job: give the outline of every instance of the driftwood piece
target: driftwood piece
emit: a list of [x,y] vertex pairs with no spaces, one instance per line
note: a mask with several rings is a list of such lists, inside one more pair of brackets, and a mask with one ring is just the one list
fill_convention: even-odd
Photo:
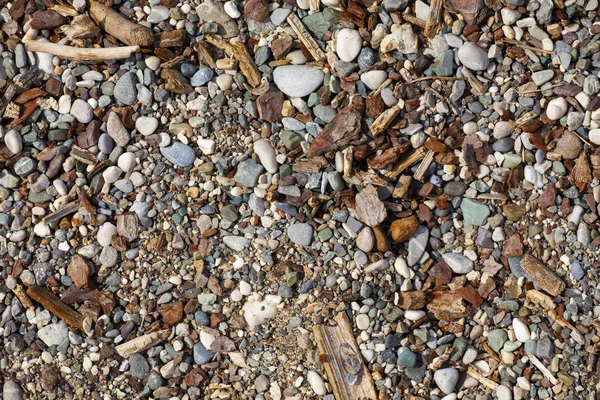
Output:
[[413,176],[415,180],[422,181],[425,175],[425,173],[433,161],[435,153],[433,151],[429,150],[426,154]]
[[337,114],[325,127],[322,131],[313,141],[306,156],[310,157],[323,154],[327,152],[344,148],[351,143],[359,138],[361,133],[361,114],[356,108],[350,107],[346,107]]
[[325,53],[321,49],[314,38],[313,38],[304,25],[295,13],[291,13],[287,18],[287,21],[295,32],[300,40],[308,50],[316,61],[320,62],[326,59]]
[[99,36],[101,32],[97,25],[94,23],[88,15],[78,15],[74,17],[70,25],[61,26],[61,30],[66,36],[69,41],[77,39],[90,39]]
[[483,95],[487,90],[487,86],[477,79],[477,78],[467,67],[462,67],[461,72],[466,77],[468,81],[471,86],[471,93],[478,95]]
[[211,35],[206,35],[206,41],[210,44],[220,49],[224,50],[229,57],[234,58],[238,61],[240,72],[247,78],[248,82],[253,88],[260,84],[261,76],[255,63],[245,46],[242,42],[231,43],[223,39],[217,38]]
[[548,310],[553,310],[556,306],[556,305],[551,297],[535,289],[531,289],[526,292],[526,298],[533,303],[538,305],[542,307],[543,309]]
[[557,385],[559,382],[554,376],[543,364],[536,356],[530,353],[527,354],[527,355],[532,364],[538,368],[542,373],[553,385]]
[[26,309],[30,308],[34,305],[33,304],[31,300],[27,295],[25,290],[22,285],[17,285],[12,290],[15,295],[21,303],[24,308]]
[[424,33],[428,38],[432,39],[439,31],[441,27],[441,21],[443,0],[432,0],[430,4],[430,10],[426,24]]
[[[350,400],[377,399],[377,395],[370,372],[363,363],[361,354],[355,340],[347,317],[343,312],[334,317],[335,326],[321,325],[315,325],[313,329],[319,352],[325,357],[324,366],[336,399]],[[352,386],[346,382],[356,380]]]
[[134,46],[148,46],[152,45],[154,38],[153,34],[151,30],[130,20],[111,8],[104,5],[96,1],[92,0],[90,4],[90,13],[92,17],[103,30],[126,44]]
[[78,329],[88,336],[91,336],[93,332],[92,327],[92,319],[85,317],[67,305],[51,292],[46,289],[36,285],[32,285],[26,291],[27,295],[40,304],[49,311],[65,322],[69,325]]
[[197,49],[198,53],[208,66],[213,69],[216,68],[216,64],[212,56],[206,47],[203,41],[201,41],[197,43]]
[[403,107],[403,103],[401,104],[397,104],[381,113],[379,117],[371,124],[370,130],[373,136],[376,136],[384,132],[391,123],[396,117],[399,113]]
[[396,179],[404,171],[416,163],[420,161],[424,158],[426,154],[425,149],[421,147],[412,152],[403,160],[390,171],[385,174],[386,178]]
[[116,352],[123,358],[127,358],[134,354],[148,349],[168,338],[170,330],[166,329],[147,334],[133,339],[129,341],[119,345],[115,347]]
[[520,265],[527,277],[529,279],[546,292],[554,296],[560,295],[565,288],[565,283],[553,271],[548,268],[540,261],[534,257],[528,254],[521,259]]
[[79,48],[47,42],[32,40],[23,40],[27,50],[29,51],[46,53],[60,57],[64,59],[81,62],[94,62],[114,60],[128,58],[140,49],[138,45],[110,48]]
[[468,366],[466,371],[468,375],[472,377],[481,383],[481,384],[494,391],[498,388],[499,385],[495,382],[490,379],[483,376],[476,368],[472,366]]
[[74,213],[78,211],[80,205],[78,201],[74,201],[67,204],[65,206],[58,210],[45,216],[41,221],[45,224],[49,224],[53,222],[61,219],[66,216]]

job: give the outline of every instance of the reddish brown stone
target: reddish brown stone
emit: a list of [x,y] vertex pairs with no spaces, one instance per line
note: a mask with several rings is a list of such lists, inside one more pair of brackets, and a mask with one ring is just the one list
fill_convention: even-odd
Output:
[[67,273],[77,288],[87,288],[89,284],[89,276],[91,272],[90,268],[86,261],[80,255],[76,254],[72,258],[70,263],[67,269]]
[[23,15],[25,11],[25,0],[16,0],[8,12],[12,19],[16,21],[18,21]]
[[212,329],[217,328],[220,323],[226,320],[226,318],[224,314],[220,313],[214,313],[210,315],[210,325]]
[[280,121],[282,118],[282,111],[284,96],[282,92],[275,88],[270,88],[267,92],[259,96],[256,100],[257,107],[260,118],[267,121],[272,122]]
[[183,316],[183,304],[180,300],[172,303],[170,303],[162,306],[158,308],[158,311],[162,317],[164,323],[168,326],[172,326],[181,321]]
[[450,321],[472,316],[472,308],[465,304],[461,295],[456,291],[445,291],[443,292],[435,292],[427,305],[428,311],[434,314],[435,318],[446,321]]
[[32,16],[31,24],[31,28],[40,30],[47,29],[51,29],[63,25],[67,23],[67,19],[52,9],[41,11],[36,11]]
[[452,278],[452,271],[446,263],[441,258],[428,272],[430,276],[436,279],[438,285],[446,284],[450,282]]
[[55,97],[58,97],[61,93],[61,83],[58,79],[51,78],[46,82],[45,87],[45,89],[47,93]]
[[503,256],[508,257],[523,256],[523,243],[521,238],[518,234],[514,234],[507,239],[504,243],[503,248]]
[[244,16],[248,18],[252,19],[258,22],[262,22],[268,14],[267,2],[262,0],[246,0],[244,7]]
[[98,144],[98,141],[101,134],[100,128],[101,122],[98,120],[92,120],[86,127],[85,131],[77,136],[77,144],[82,148],[87,149]]
[[543,193],[539,196],[538,200],[538,204],[541,208],[545,208],[550,207],[555,205],[556,196],[557,192],[555,186],[551,185],[549,185]]
[[419,226],[419,222],[415,216],[410,216],[410,217],[398,219],[393,222],[390,227],[390,231],[392,239],[396,242],[401,242],[409,240],[415,233]]
[[273,40],[271,46],[271,50],[275,59],[278,60],[284,58],[292,47],[293,43],[292,39],[289,37],[284,37]]
[[405,310],[419,310],[425,307],[426,301],[426,295],[424,291],[413,291],[409,292],[403,292],[400,297],[400,300],[398,304],[399,307]]
[[478,307],[482,304],[483,300],[482,299],[476,290],[470,285],[468,285],[462,288],[461,288],[456,291],[464,300],[472,304],[473,306]]

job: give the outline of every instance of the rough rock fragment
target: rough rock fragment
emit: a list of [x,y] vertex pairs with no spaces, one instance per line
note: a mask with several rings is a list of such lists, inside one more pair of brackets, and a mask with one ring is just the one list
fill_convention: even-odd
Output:
[[359,138],[361,133],[361,115],[359,111],[352,107],[347,107],[338,113],[330,123],[326,125],[320,134],[314,139],[306,156],[311,157],[323,154],[327,152],[337,150],[345,147]]
[[553,271],[548,268],[540,261],[531,255],[528,254],[521,259],[520,266],[525,272],[527,277],[536,285],[548,293],[554,296],[560,295],[565,288],[565,283]]

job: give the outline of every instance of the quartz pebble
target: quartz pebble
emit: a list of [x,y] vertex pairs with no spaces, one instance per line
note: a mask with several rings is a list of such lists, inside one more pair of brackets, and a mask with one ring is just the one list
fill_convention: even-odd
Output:
[[358,31],[351,29],[345,28],[338,31],[336,38],[336,47],[337,53],[341,60],[346,62],[350,62],[354,60],[358,55],[360,53],[362,40]]

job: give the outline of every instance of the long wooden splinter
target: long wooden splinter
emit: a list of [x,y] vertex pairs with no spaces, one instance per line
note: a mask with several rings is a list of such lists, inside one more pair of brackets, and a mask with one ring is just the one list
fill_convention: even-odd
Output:
[[100,27],[103,30],[126,44],[134,46],[148,46],[152,45],[154,38],[151,30],[132,21],[126,18],[116,11],[96,1],[91,1],[89,10],[92,17]]
[[69,325],[78,329],[88,336],[91,336],[93,332],[91,319],[85,317],[67,305],[51,292],[46,289],[36,285],[32,285],[26,291],[27,295],[35,301],[39,303],[49,311],[65,322]]
[[32,40],[23,40],[28,51],[47,53],[69,60],[83,62],[97,62],[129,58],[131,55],[139,50],[139,46],[128,46],[109,48],[79,48],[47,42]]

